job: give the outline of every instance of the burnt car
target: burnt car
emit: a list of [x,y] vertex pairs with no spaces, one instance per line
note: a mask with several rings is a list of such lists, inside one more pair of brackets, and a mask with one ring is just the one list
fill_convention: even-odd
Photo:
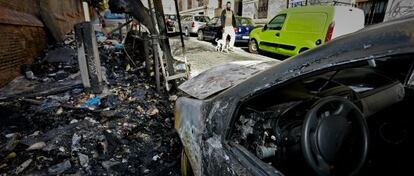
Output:
[[355,33],[333,40],[329,44],[323,45],[281,62],[239,62],[213,68],[182,84],[179,88],[187,94],[176,101],[175,126],[183,143],[182,166],[183,175],[343,175],[405,175],[411,171],[411,160],[413,156],[413,113],[412,108],[414,104],[414,16],[367,27]]
[[[215,17],[207,23],[198,30],[197,35],[197,39],[200,40],[204,40],[213,41],[216,39],[221,39],[222,37],[222,32],[221,21],[220,17]],[[236,16],[236,23],[237,27],[235,28],[234,28],[236,36],[235,38],[235,42],[238,43],[242,43],[247,44],[249,41],[249,37],[250,31],[252,31],[255,27],[255,25],[252,19],[248,17],[244,17]]]

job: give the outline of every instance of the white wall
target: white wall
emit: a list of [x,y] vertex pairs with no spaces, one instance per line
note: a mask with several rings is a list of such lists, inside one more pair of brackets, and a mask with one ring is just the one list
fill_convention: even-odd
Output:
[[[314,4],[323,3],[330,3],[334,1],[334,0],[308,0],[308,3]],[[335,1],[339,2],[348,3],[352,3],[355,1],[353,0],[335,0]]]
[[257,0],[244,0],[243,3],[243,5],[242,16],[249,17],[253,19],[257,19],[258,14],[257,13],[258,8],[257,4]]
[[414,14],[414,1],[412,0],[389,0],[388,3],[386,13],[384,19],[384,21],[388,21],[393,19],[408,15],[410,15]]
[[280,12],[282,9],[286,8],[286,0],[268,0],[267,18],[259,19],[258,18],[259,14],[258,13],[259,4],[259,0],[244,0],[243,3],[243,9],[242,16],[250,17],[256,20],[255,21],[255,22],[260,23],[265,23],[267,22]]
[[[162,0],[162,1],[163,6],[164,14],[176,14],[175,5],[174,0]],[[142,4],[146,7],[148,8],[148,0],[141,0]]]
[[284,1],[286,0],[269,0],[268,3],[268,12],[267,19],[269,20],[271,19],[278,14],[281,10],[286,8],[286,4],[288,4]]
[[163,6],[164,14],[176,14],[175,4],[174,0],[162,0]]

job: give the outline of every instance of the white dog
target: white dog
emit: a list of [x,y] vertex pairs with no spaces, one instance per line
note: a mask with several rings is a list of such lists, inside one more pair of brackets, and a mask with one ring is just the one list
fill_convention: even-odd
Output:
[[216,49],[216,51],[225,52],[227,52],[228,47],[228,43],[226,40],[226,42],[221,39],[217,39],[215,40],[217,44]]

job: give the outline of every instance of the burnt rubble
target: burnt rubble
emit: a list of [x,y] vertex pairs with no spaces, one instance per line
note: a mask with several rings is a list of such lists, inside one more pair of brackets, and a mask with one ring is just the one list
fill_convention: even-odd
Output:
[[[179,175],[179,160],[181,152],[181,146],[177,135],[173,128],[173,109],[176,96],[170,93],[157,93],[153,81],[149,79],[141,61],[136,61],[138,66],[133,66],[123,50],[112,46],[106,42],[99,45],[101,61],[105,74],[104,79],[105,85],[102,94],[90,94],[81,85],[79,73],[72,35],[62,43],[50,47],[45,56],[40,57],[35,64],[26,66],[22,71],[25,78],[21,77],[12,82],[13,86],[7,86],[0,91],[0,175],[56,175],[63,174],[86,175]],[[25,89],[12,89],[22,87],[23,84]]]

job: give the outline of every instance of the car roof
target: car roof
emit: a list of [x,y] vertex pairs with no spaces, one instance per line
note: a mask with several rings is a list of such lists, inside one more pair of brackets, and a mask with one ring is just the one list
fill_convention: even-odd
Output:
[[[261,72],[249,77],[243,78],[245,81],[238,80],[235,84],[221,89],[211,88],[215,85],[209,85],[210,90],[203,89],[203,85],[196,85],[200,88],[196,90],[202,92],[205,95],[217,95],[219,91],[226,91],[218,96],[228,96],[245,97],[253,94],[252,92],[261,91],[271,87],[299,77],[308,74],[328,68],[345,64],[388,56],[401,54],[414,53],[414,16],[411,16],[367,27],[357,32],[336,38],[328,43],[310,50],[286,60]],[[218,87],[229,81],[218,78],[208,78],[214,82],[205,84],[214,84]],[[200,96],[189,94],[200,99],[205,99],[209,97],[205,96]],[[224,74],[237,74],[235,73],[223,71],[220,77],[224,77]],[[209,75],[203,75],[205,79]],[[193,82],[198,80],[189,80]]]
[[289,13],[306,12],[323,12],[329,14],[334,14],[332,13],[336,10],[352,10],[359,9],[359,10],[361,9],[350,6],[341,6],[323,5],[314,5],[310,6],[303,6],[291,8],[281,10],[279,14],[285,13]]

